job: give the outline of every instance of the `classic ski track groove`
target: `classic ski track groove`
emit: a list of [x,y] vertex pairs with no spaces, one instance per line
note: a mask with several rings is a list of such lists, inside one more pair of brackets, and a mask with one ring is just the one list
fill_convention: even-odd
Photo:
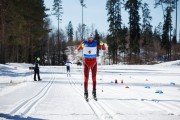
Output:
[[[174,109],[178,110],[179,108],[168,103],[166,103],[162,101],[159,99],[148,99],[147,96],[147,95],[140,98],[135,98],[134,100],[142,101],[142,102],[137,104],[144,104],[148,106],[153,106],[157,109],[162,110],[167,112],[167,114],[177,115],[180,116],[180,113],[172,111],[174,110],[172,109]],[[108,89],[112,89],[114,92],[115,93],[120,93],[115,89],[111,88],[108,86],[107,85]],[[137,95],[139,90],[135,91],[132,91],[135,93],[136,91]],[[143,101],[145,103],[142,103]]]
[[[180,116],[180,112],[174,112],[174,108],[176,110],[180,109],[178,107],[169,103],[161,101],[160,99],[148,99],[148,98],[147,94],[146,96],[142,96],[141,99],[138,95],[134,100],[143,101],[137,104],[143,104],[148,106],[151,107],[153,106],[158,109],[161,110],[165,111],[168,115],[175,115]],[[114,88],[114,89],[108,86],[104,86],[107,87],[109,87],[107,88],[113,90],[113,93],[119,94],[119,90],[118,92],[117,89]],[[139,89],[138,91],[137,89],[136,93],[138,94]],[[133,92],[135,92],[134,90]]]
[[[123,118],[117,118],[117,116],[115,117],[113,116],[117,114],[110,108],[105,104],[99,101],[100,100],[96,101],[92,98],[89,98],[89,101],[87,102],[90,107],[99,119],[103,120],[108,119],[120,120]],[[74,89],[76,89],[77,92],[78,90],[78,92],[83,98],[84,100],[84,96],[82,94],[83,90],[82,92],[81,88],[78,87],[72,79],[73,78],[68,78],[69,80],[69,82]]]
[[27,116],[33,107],[35,107],[39,101],[43,99],[48,93],[48,92],[50,89],[53,83],[55,78],[54,79],[53,71],[52,73],[52,77],[46,85],[36,94],[30,98],[29,98],[26,100],[22,102],[18,105],[17,105],[13,108],[12,109],[9,113],[9,114],[14,115],[16,115]]
[[[74,82],[72,82],[72,81],[69,77],[68,79],[70,84],[78,93],[82,98],[83,96],[84,101],[85,100],[84,96],[82,94],[82,90],[81,90],[76,86]],[[88,102],[90,101],[87,102],[88,101],[86,101],[92,110],[95,114],[97,116],[98,118],[98,116],[94,110],[89,104]]]
[[[159,99],[145,99],[141,98],[140,100],[146,102],[146,106],[147,105],[151,106],[149,105],[153,106],[152,105],[156,108],[161,109],[159,110],[163,110],[167,112],[167,114],[180,115],[180,113],[172,111],[175,109],[179,109],[177,107],[172,105],[169,103],[162,101]],[[146,96],[143,97],[146,98],[147,98],[147,94]],[[136,92],[138,93],[138,89]],[[155,92],[154,94],[156,94]]]

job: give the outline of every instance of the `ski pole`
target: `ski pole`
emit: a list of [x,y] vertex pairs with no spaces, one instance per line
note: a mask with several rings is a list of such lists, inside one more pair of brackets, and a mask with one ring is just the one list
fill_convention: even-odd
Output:
[[[83,70],[84,66],[83,53],[83,47],[82,50],[82,84],[81,85],[85,84],[84,83],[83,81],[84,81],[83,77],[84,79],[84,73],[83,71],[84,69]],[[83,42],[83,44],[84,44],[84,43]]]
[[103,56],[102,45],[101,48],[101,57],[100,55],[101,59],[101,74],[102,86],[102,93],[103,91],[103,79],[102,66],[102,54]]

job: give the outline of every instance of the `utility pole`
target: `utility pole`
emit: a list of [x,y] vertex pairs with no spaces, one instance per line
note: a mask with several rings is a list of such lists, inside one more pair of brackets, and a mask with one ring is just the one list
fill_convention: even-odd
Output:
[[85,7],[86,9],[86,5],[84,4],[84,0],[80,0],[80,1],[82,8],[82,39],[83,41],[84,28],[85,24],[84,26],[83,19],[83,8]]

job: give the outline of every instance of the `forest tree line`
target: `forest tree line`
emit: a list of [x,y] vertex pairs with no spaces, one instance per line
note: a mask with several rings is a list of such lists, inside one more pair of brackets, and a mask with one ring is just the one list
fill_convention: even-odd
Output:
[[41,49],[42,51],[43,42],[44,38],[48,35],[49,30],[48,26],[47,15],[45,12],[47,10],[44,5],[44,1],[42,0],[0,0],[0,57],[0,63],[13,62],[24,62],[31,63],[36,53],[37,55]]
[[[107,41],[109,48],[109,58],[111,57],[113,59],[113,63],[117,63],[121,61],[119,56],[122,52],[124,55],[123,61],[130,64],[139,63],[146,64],[159,59],[168,60],[175,60],[180,59],[180,47],[177,43],[177,6],[178,0],[155,0],[154,3],[155,10],[157,6],[161,6],[163,11],[164,21],[160,22],[158,26],[155,26],[155,28],[153,31],[153,27],[151,24],[152,17],[150,12],[149,5],[141,0],[107,0],[106,7],[107,12],[108,10],[109,33],[107,36]],[[129,15],[129,27],[123,25],[121,15],[121,9],[125,9]],[[172,13],[176,11],[176,23],[174,28],[172,25]],[[139,22],[142,18],[142,23]],[[143,14],[140,14],[140,10],[141,12]]]
[[[163,6],[164,20],[160,24],[153,29],[151,22],[152,18],[148,4],[144,3],[140,0],[107,0],[106,4],[107,16],[107,20],[109,24],[109,29],[107,35],[102,34],[95,29],[93,25],[89,27],[83,28],[83,25],[79,24],[74,30],[73,26],[73,22],[70,20],[65,30],[60,28],[53,30],[51,26],[50,21],[46,13],[47,9],[44,4],[44,0],[0,0],[0,63],[15,62],[20,62],[33,63],[35,57],[39,56],[43,64],[59,65],[62,61],[66,61],[67,57],[65,52],[67,46],[72,46],[76,45],[80,43],[82,34],[86,34],[89,32],[94,31],[96,40],[103,39],[107,43],[108,47],[108,52],[107,59],[112,59],[113,63],[115,64],[123,61],[129,63],[145,63],[149,62],[154,61],[154,59],[160,56],[165,56],[167,60],[175,60],[180,58],[180,47],[177,41],[177,33],[176,28],[173,28],[172,23],[172,12],[176,10],[176,7],[178,0],[162,0],[155,0],[155,7],[159,6]],[[59,9],[63,9],[63,5],[61,0],[54,0],[53,9],[54,13],[59,21],[61,16],[67,13],[62,13]],[[127,27],[122,22],[121,13],[121,9],[125,9],[129,15],[129,22]],[[142,18],[143,23],[139,23]],[[142,15],[140,15],[140,10],[142,11]],[[84,29],[84,33],[82,33],[82,29]]]

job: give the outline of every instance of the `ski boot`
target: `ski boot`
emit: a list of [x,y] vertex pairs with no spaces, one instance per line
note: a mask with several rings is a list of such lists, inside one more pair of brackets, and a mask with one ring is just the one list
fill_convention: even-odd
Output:
[[85,100],[88,102],[89,101],[88,96],[88,92],[89,91],[85,90],[84,95]]
[[92,92],[93,98],[96,102],[97,101],[96,92],[96,90],[94,88]]

